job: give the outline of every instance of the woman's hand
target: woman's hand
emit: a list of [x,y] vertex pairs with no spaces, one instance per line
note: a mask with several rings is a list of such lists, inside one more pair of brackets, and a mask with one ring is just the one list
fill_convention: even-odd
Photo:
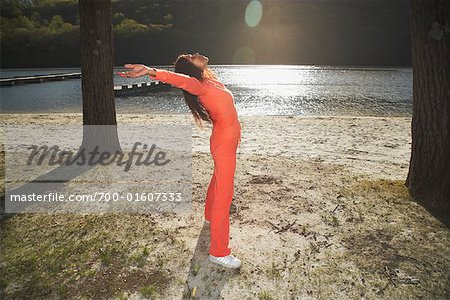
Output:
[[122,77],[133,78],[149,75],[151,75],[156,76],[154,68],[151,68],[142,64],[125,64],[124,67],[130,69],[129,71],[123,72],[116,73]]

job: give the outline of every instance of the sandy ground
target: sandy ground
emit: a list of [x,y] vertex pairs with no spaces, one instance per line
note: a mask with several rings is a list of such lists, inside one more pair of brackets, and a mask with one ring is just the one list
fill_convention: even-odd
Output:
[[[118,214],[68,215],[19,214],[2,219],[2,248],[0,270],[6,274],[0,284],[0,296],[15,298],[26,295],[41,297],[144,299],[424,299],[448,299],[450,291],[450,234],[446,227],[410,198],[403,184],[407,174],[410,154],[410,117],[351,117],[241,116],[242,141],[238,149],[234,203],[234,210],[231,216],[231,246],[233,253],[244,262],[240,270],[230,270],[208,263],[209,227],[203,220],[203,210],[206,191],[212,174],[213,162],[209,152],[210,125],[205,131],[195,128],[191,115],[118,115],[118,124],[193,124],[193,211],[179,215],[171,213],[136,215]],[[52,114],[4,115],[0,116],[2,124],[81,124],[81,116],[76,114]],[[47,223],[46,230],[32,230]],[[54,278],[58,273],[61,280]]]

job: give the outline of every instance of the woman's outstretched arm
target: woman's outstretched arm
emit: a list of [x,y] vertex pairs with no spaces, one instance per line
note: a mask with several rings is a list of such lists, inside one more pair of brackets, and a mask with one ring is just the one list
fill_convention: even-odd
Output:
[[153,68],[142,65],[130,64],[126,64],[125,67],[133,70],[130,71],[119,73],[122,77],[138,77],[148,75],[152,79],[164,82],[185,90],[190,93],[198,96],[206,94],[208,87],[209,86],[199,81],[197,78],[189,76],[185,74],[173,72],[168,70]]
[[171,84],[179,88],[183,89],[192,94],[197,96],[206,94],[208,86],[201,82],[196,78],[185,74],[173,72],[168,70],[152,68],[152,70],[150,74],[150,78]]

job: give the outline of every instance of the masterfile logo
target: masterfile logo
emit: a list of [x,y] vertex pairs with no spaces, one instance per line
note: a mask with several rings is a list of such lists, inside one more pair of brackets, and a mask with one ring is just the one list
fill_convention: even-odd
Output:
[[63,126],[57,125],[9,125],[5,127],[5,155],[6,160],[5,185],[5,213],[43,212],[76,212],[85,213],[103,211],[128,212],[163,211],[186,212],[190,206],[192,194],[192,126],[150,124],[129,124],[120,126],[106,125]]

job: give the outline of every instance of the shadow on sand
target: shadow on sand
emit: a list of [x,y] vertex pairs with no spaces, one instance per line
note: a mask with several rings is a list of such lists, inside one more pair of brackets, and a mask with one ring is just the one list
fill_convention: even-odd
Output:
[[233,269],[220,266],[209,261],[208,258],[210,235],[209,223],[205,222],[204,223],[198,239],[191,263],[188,276],[185,282],[185,290],[184,288],[182,299],[226,299],[220,295],[224,287],[231,278],[239,276],[240,272],[240,269]]

